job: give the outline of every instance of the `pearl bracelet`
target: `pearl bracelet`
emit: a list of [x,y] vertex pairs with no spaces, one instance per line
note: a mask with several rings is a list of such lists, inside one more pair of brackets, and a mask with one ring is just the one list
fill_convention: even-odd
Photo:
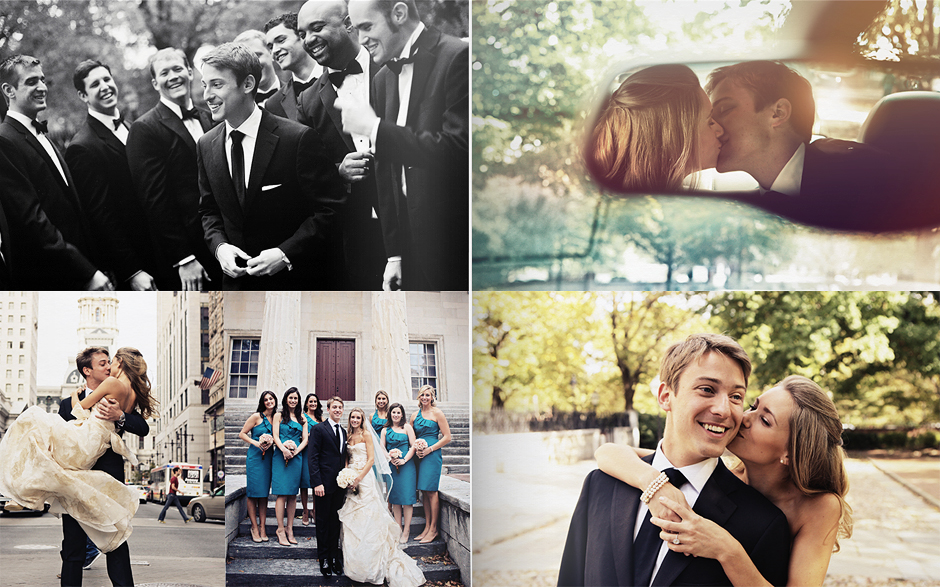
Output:
[[649,486],[641,495],[640,499],[643,503],[648,505],[650,501],[657,491],[669,481],[668,477],[663,471]]

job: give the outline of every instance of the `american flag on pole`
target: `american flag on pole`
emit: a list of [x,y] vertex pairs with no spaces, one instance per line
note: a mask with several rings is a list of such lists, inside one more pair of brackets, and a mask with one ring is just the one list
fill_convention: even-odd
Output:
[[219,378],[221,375],[221,370],[215,370],[211,368],[207,368],[200,383],[200,390],[209,390],[212,386]]

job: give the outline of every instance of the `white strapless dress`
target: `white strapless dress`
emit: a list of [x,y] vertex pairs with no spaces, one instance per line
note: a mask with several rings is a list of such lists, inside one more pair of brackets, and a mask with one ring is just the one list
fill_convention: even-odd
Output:
[[[374,475],[370,472],[360,481],[358,494],[347,493],[344,505],[338,513],[341,524],[341,537],[345,575],[354,581],[377,584],[387,581],[390,587],[417,587],[425,582],[425,577],[415,561],[399,548],[400,529],[389,512],[387,504],[378,490]],[[349,467],[361,470],[368,458],[364,442],[350,447],[352,458]]]
[[24,506],[41,511],[46,502],[50,503],[50,511],[55,514],[68,513],[82,526],[88,536],[102,552],[110,552],[125,542],[132,532],[131,523],[139,504],[137,492],[104,472],[90,469],[110,446],[133,464],[137,464],[136,457],[115,432],[113,423],[90,415],[90,411],[76,405],[71,413],[78,419],[67,422],[58,414],[48,413],[38,406],[30,407],[17,418],[0,441],[0,492]]

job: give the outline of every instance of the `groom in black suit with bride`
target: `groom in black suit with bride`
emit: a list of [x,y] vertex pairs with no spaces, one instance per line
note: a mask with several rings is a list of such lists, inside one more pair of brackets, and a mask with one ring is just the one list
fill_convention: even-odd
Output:
[[338,487],[336,477],[345,465],[346,434],[340,421],[344,407],[343,400],[335,396],[328,401],[329,419],[315,426],[310,434],[308,455],[311,484],[314,488],[316,513],[315,520],[320,569],[323,576],[340,575],[343,569],[342,553],[339,546],[340,524],[338,513],[345,500],[345,490]]
[[[61,516],[63,528],[61,582],[62,587],[81,587],[87,537],[81,526],[68,513]],[[94,391],[110,374],[110,360],[108,350],[103,347],[88,347],[76,356],[76,366],[86,381],[86,389],[79,394],[79,399],[84,399],[86,393]],[[96,405],[99,417],[115,423],[118,434],[122,436],[127,431],[142,437],[149,433],[149,426],[144,418],[136,412],[127,413],[122,412],[116,401],[105,398]],[[125,541],[116,549],[106,554],[108,575],[113,586],[134,586],[128,545]],[[109,447],[91,469],[104,471],[119,481],[124,482],[124,458]],[[60,403],[58,413],[67,421],[75,419],[72,415],[71,397],[66,397]]]
[[[644,459],[667,475],[673,485],[680,490],[694,511],[722,526],[740,542],[761,574],[773,585],[786,585],[790,550],[789,527],[785,515],[756,490],[745,484],[727,469],[719,458],[729,441],[736,436],[743,417],[743,400],[751,367],[746,352],[730,337],[700,333],[672,346],[664,356],[660,372],[662,380],[657,393],[659,404],[667,413],[664,437],[655,454]],[[640,500],[642,492],[596,469],[588,475],[572,518],[559,573],[558,586],[616,585],[665,586],[731,584],[720,563],[713,559],[686,556],[668,549],[667,543],[660,538],[660,529],[649,521],[650,507],[665,518],[655,490],[648,505]]]

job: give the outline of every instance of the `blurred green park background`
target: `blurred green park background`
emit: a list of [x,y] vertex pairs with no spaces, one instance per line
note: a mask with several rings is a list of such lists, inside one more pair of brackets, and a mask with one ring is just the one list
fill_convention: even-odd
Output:
[[661,432],[661,412],[649,387],[667,346],[695,332],[720,332],[737,339],[749,354],[754,366],[747,396],[748,402],[791,373],[809,377],[830,393],[841,415],[847,449],[900,448],[940,448],[940,292],[730,292],[726,293],[598,292],[475,292],[473,304],[473,404],[475,433],[626,426],[628,410],[638,410],[643,444],[648,446]]

